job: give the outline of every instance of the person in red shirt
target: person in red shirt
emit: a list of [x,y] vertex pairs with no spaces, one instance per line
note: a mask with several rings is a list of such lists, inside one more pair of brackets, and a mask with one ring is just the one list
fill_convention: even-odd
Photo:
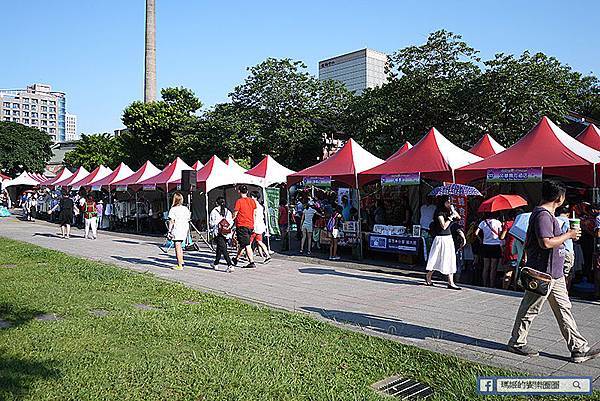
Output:
[[287,251],[289,248],[289,235],[288,231],[289,223],[289,210],[285,199],[281,199],[278,211],[279,212],[278,223],[281,235],[282,240],[282,251]]
[[237,257],[233,258],[234,265],[237,265],[238,259],[243,251],[245,250],[248,256],[249,264],[245,267],[250,268],[255,268],[254,257],[250,240],[254,227],[254,212],[256,208],[256,203],[253,199],[248,197],[248,190],[246,185],[239,185],[238,190],[240,197],[235,204],[233,216],[236,228],[236,235],[239,247]]

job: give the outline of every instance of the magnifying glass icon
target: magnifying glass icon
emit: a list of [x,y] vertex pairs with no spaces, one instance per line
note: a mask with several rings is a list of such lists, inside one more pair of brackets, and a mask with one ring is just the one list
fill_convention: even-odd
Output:
[[581,389],[581,386],[579,381],[574,381],[573,384],[573,388]]

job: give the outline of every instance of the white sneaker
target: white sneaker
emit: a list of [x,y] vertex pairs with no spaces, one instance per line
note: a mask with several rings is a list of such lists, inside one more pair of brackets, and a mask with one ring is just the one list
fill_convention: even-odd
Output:
[[227,273],[231,273],[235,271],[235,267],[232,265],[231,265],[227,267],[226,271]]
[[210,266],[213,270],[216,270],[217,269],[217,265],[213,263],[211,263]]

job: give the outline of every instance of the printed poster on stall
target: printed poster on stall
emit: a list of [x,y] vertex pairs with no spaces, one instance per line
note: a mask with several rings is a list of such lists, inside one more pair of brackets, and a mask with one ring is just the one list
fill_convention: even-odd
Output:
[[279,210],[280,192],[279,188],[266,188],[266,193],[268,213],[268,232],[273,235],[281,235],[278,224]]
[[468,209],[467,204],[468,198],[465,196],[451,195],[451,202],[460,216],[461,216],[461,220],[459,222],[463,229],[466,234],[466,225],[468,214]]
[[304,177],[303,179],[303,183],[305,186],[326,187],[330,187],[331,185],[331,181],[332,181],[331,177]]

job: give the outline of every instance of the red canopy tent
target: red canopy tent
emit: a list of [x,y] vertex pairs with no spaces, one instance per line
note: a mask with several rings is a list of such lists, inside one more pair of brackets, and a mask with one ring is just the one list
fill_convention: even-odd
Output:
[[370,153],[363,148],[353,139],[349,139],[343,147],[330,157],[317,164],[290,175],[287,178],[288,186],[300,182],[305,177],[331,177],[331,179],[344,183],[356,189],[358,182],[357,174],[381,164],[383,161]]
[[359,174],[359,181],[361,185],[365,184],[380,178],[384,175],[415,173],[420,173],[422,177],[440,181],[446,181],[450,182],[454,181],[454,173],[456,169],[481,160],[479,156],[474,155],[454,145],[447,139],[436,128],[431,128],[429,132],[413,147],[404,153],[393,158],[376,167]]
[[576,137],[577,140],[586,145],[596,150],[600,150],[600,129],[593,124],[590,124],[585,130]]
[[386,159],[386,161],[387,161],[396,157],[404,153],[413,147],[413,146],[410,142],[406,141],[396,152]]
[[120,181],[133,175],[135,173],[125,164],[121,162],[114,171],[105,177],[97,181],[92,185],[95,187],[99,187],[106,186],[110,187],[112,184],[114,187],[114,182]]
[[95,185],[95,182],[100,180],[113,172],[110,168],[100,165],[91,172],[85,177],[82,179],[71,183],[71,187],[74,189],[78,189],[82,187]]
[[147,161],[134,173],[128,177],[117,181],[112,182],[110,185],[115,186],[122,186],[135,185],[141,182],[149,179],[156,176],[162,172],[157,168],[149,161]]
[[44,184],[47,185],[52,185],[55,187],[67,187],[71,186],[72,183],[79,181],[86,177],[89,173],[85,168],[81,167],[79,167],[74,173],[61,181],[57,181],[51,184],[47,183]]
[[5,180],[11,179],[10,178],[10,177],[1,173],[0,174],[0,181]]
[[43,183],[44,186],[53,186],[55,182],[60,182],[65,180],[73,175],[66,167],[63,167],[57,174],[56,176],[48,180]]
[[469,151],[469,152],[478,156],[485,159],[486,158],[499,153],[506,149],[496,141],[495,141],[491,135],[486,133]]
[[476,163],[460,168],[457,172],[457,181],[464,183],[486,177],[487,169],[522,168],[543,168],[543,173],[570,179],[590,185],[595,185],[596,178],[595,165],[600,162],[600,152],[593,149],[583,144],[563,131],[546,117],[542,117],[533,129],[507,150]]
[[192,169],[196,170],[197,171],[201,169],[204,165],[198,160],[192,165]]
[[169,185],[174,186],[181,180],[182,170],[192,170],[192,168],[184,162],[181,158],[177,157],[174,161],[163,170],[160,174],[137,183],[138,185],[147,186],[154,186],[164,188],[168,193]]

